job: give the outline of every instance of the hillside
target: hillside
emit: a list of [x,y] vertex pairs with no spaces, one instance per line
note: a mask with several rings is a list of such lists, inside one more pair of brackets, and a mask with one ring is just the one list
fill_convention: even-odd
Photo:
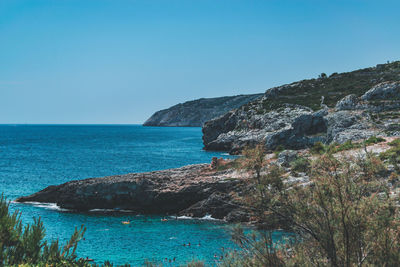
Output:
[[167,109],[158,111],[151,116],[143,125],[146,126],[183,126],[200,127],[207,121],[220,116],[233,109],[239,108],[239,107],[264,95],[262,94],[254,94],[250,95],[246,95],[230,96],[214,98],[203,98],[178,104]]
[[267,90],[263,96],[235,110],[229,112],[220,117],[205,123],[203,129],[203,140],[206,150],[219,150],[237,153],[246,146],[263,142],[268,150],[272,150],[279,146],[297,149],[307,147],[319,141],[325,143],[336,142],[341,143],[351,140],[363,139],[375,134],[388,135],[398,135],[400,130],[400,61],[398,61],[345,73],[335,73],[329,76],[322,75],[317,79],[304,80],[273,88]]

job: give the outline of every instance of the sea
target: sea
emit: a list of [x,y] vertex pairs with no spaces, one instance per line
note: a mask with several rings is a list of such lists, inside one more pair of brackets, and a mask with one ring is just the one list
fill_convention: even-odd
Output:
[[[140,125],[0,125],[0,191],[10,202],[11,211],[18,210],[24,223],[32,223],[34,218],[42,218],[46,231],[46,240],[50,241],[58,239],[62,245],[68,240],[76,228],[84,225],[87,229],[83,240],[78,244],[77,256],[92,259],[99,265],[108,260],[116,265],[129,264],[133,266],[142,266],[147,261],[166,266],[177,266],[195,260],[202,260],[209,266],[215,266],[223,255],[228,251],[238,249],[231,239],[232,225],[214,219],[209,216],[201,219],[194,219],[185,217],[171,218],[166,222],[161,221],[162,215],[147,216],[123,212],[97,210],[92,212],[80,213],[61,209],[54,203],[42,204],[38,203],[22,204],[13,202],[17,197],[29,195],[51,185],[56,185],[73,180],[137,172],[145,172],[179,167],[190,164],[211,162],[212,157],[232,158],[229,154],[203,151],[201,127],[144,127]],[[128,226],[120,222],[128,220],[133,221]],[[275,238],[280,238],[282,233],[274,232]]]

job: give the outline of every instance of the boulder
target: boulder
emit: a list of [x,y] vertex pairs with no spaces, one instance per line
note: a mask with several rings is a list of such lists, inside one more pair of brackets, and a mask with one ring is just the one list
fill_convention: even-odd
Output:
[[377,131],[373,129],[373,124],[370,119],[368,113],[361,111],[356,112],[348,111],[340,111],[336,112],[333,112],[326,116],[325,118],[327,122],[327,140],[329,143],[332,142],[343,143],[349,140],[355,141],[368,138],[373,135],[377,135]]
[[356,95],[352,94],[351,94],[338,101],[335,107],[335,109],[339,111],[344,110],[354,110],[358,108],[359,100],[359,99]]
[[[201,218],[211,214],[213,219],[217,219],[226,220],[230,222],[238,222],[243,220],[238,220],[230,213],[235,212],[242,212],[239,204],[232,201],[231,197],[226,194],[212,193],[208,198],[197,203],[186,209],[179,214],[189,216]],[[226,218],[228,215],[228,219]]]
[[285,150],[281,152],[280,152],[278,156],[277,163],[283,167],[287,167],[286,168],[290,167],[290,163],[294,161],[298,158],[298,152],[293,150]]

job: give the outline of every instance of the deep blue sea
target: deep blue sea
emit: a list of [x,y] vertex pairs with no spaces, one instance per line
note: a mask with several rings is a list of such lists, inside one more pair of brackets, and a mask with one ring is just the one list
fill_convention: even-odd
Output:
[[[143,172],[178,167],[190,164],[210,162],[213,156],[230,157],[220,153],[202,151],[201,128],[186,128],[144,127],[137,125],[0,125],[0,189],[10,201],[20,196],[31,194],[48,186],[62,183],[72,180],[135,172]],[[78,213],[58,210],[55,205],[32,205],[11,203],[11,210],[20,209],[23,222],[32,222],[32,217],[41,217],[45,225],[47,238],[51,240],[59,238],[62,244],[69,239],[75,228],[84,225],[87,229],[84,240],[79,243],[77,256],[93,258],[97,264],[109,260],[116,264],[128,263],[134,266],[141,266],[146,260],[162,263],[166,266],[175,266],[194,259],[203,260],[211,266],[215,263],[214,255],[222,255],[222,249],[233,248],[234,244],[230,240],[230,226],[218,221],[183,219],[161,222],[161,216],[139,216],[126,213],[106,213],[102,212]],[[120,224],[125,220],[132,220],[133,224],[127,225]],[[170,264],[168,260],[174,258],[175,262]],[[190,242],[191,246],[182,246]]]

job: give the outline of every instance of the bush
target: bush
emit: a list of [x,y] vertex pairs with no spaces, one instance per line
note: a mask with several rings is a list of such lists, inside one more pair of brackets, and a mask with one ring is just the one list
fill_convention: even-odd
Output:
[[392,141],[389,143],[387,143],[391,146],[398,147],[400,147],[400,138],[398,139],[396,139]]
[[[254,211],[254,216],[258,216],[260,221],[267,220],[272,216],[281,222],[285,222],[287,227],[297,236],[294,242],[288,242],[284,244],[274,244],[270,236],[261,234],[256,238],[236,230],[235,239],[244,251],[229,256],[229,266],[380,266],[400,266],[400,215],[397,200],[390,197],[385,168],[381,160],[369,154],[360,159],[350,158],[335,158],[330,154],[326,154],[313,161],[310,173],[310,179],[311,185],[307,186],[290,187],[283,184],[276,186],[277,177],[270,184],[267,179],[261,184],[254,184],[254,192],[250,192],[244,203]],[[280,175],[275,172],[274,176]]]
[[311,161],[308,159],[304,157],[298,157],[296,160],[291,163],[291,170],[294,172],[309,172],[309,171],[311,167]]
[[397,172],[400,172],[400,139],[397,139],[389,143],[390,147],[391,145],[392,147],[384,152],[380,153],[379,157],[380,157],[381,160],[385,160],[388,161],[389,164],[392,164]]
[[350,140],[349,140],[342,144],[333,143],[327,148],[327,152],[331,153],[335,153],[348,150],[356,149],[375,144],[386,141],[385,139],[381,137],[371,136],[371,137],[362,142],[354,143]]
[[279,145],[275,148],[274,152],[275,156],[275,158],[278,158],[279,154],[286,149],[285,148],[283,145]]
[[337,152],[359,148],[361,147],[361,144],[359,143],[353,143],[352,140],[349,140],[344,143],[338,146],[336,150]]
[[325,145],[321,142],[317,142],[311,147],[310,152],[313,154],[321,155],[321,154],[325,153],[326,149]]
[[76,251],[78,243],[83,237],[85,230],[83,226],[79,229],[75,229],[75,231],[63,248],[60,248],[58,240],[49,244],[43,240],[45,236],[45,230],[42,221],[40,219],[34,219],[34,223],[31,225],[27,224],[24,228],[20,216],[18,212],[9,215],[9,205],[3,195],[0,199],[0,266],[15,266],[19,265],[38,266],[50,265],[51,266],[92,266],[83,259],[77,259]]
[[365,141],[364,143],[367,145],[377,144],[378,143],[386,141],[387,140],[381,137],[372,136],[366,140]]

